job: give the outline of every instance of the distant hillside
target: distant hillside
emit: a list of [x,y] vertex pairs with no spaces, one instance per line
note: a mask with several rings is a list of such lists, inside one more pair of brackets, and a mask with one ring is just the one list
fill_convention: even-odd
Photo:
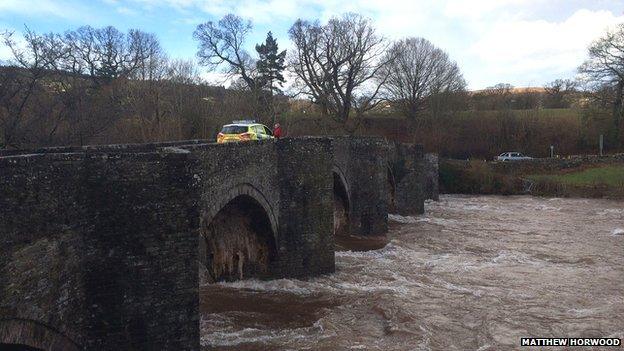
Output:
[[[544,87],[514,87],[510,89],[509,88],[509,93],[515,94],[528,93],[546,93],[547,89]],[[490,88],[474,90],[469,90],[468,93],[471,94],[479,94],[491,92],[494,89]]]

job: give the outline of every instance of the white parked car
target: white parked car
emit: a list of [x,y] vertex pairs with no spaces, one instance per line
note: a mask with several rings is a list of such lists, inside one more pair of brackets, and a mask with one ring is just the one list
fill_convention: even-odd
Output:
[[496,160],[501,161],[511,161],[530,160],[534,158],[526,156],[521,153],[517,152],[506,152],[499,155],[496,159]]

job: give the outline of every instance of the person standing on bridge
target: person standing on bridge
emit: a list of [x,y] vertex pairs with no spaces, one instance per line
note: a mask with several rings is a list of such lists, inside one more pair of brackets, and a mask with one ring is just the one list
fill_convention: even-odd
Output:
[[275,123],[273,131],[273,136],[277,139],[281,138],[282,136],[282,131],[281,126],[279,123]]

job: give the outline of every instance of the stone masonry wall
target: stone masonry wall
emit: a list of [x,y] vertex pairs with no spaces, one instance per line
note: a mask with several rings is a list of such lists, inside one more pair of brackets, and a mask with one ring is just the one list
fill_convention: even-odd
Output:
[[81,184],[84,173],[84,155],[37,155],[26,157],[0,158],[0,342],[17,342],[22,334],[20,325],[34,321],[48,329],[53,328],[65,336],[65,341],[60,344],[50,345],[48,338],[30,336],[31,345],[46,350],[52,347],[70,350],[72,345],[84,345],[87,336],[85,332],[86,320],[85,294],[82,268],[84,260],[83,234],[85,230],[85,210],[81,200]]
[[[0,342],[17,342],[48,350],[82,348],[92,350],[132,349],[199,349],[197,265],[197,233],[196,193],[193,189],[191,171],[193,164],[185,154],[86,154],[82,153],[17,156],[0,158],[0,251],[0,279],[3,283],[0,287]],[[51,333],[17,331],[32,324]],[[51,338],[54,333],[64,337]]]
[[279,253],[280,259],[279,268],[283,276],[301,277],[334,272],[335,266],[333,228],[333,179],[331,171],[333,157],[331,140],[324,138],[306,138],[290,139],[286,138],[276,142],[280,202],[279,209]]
[[202,187],[200,209],[202,221],[200,225],[205,226],[218,211],[241,192],[251,196],[262,205],[275,226],[274,230],[277,253],[276,259],[271,263],[267,277],[275,278],[311,276],[334,271],[333,239],[332,232],[331,164],[332,156],[330,140],[322,138],[287,138],[272,142],[189,145],[180,146],[198,159],[198,180]]
[[51,154],[74,153],[102,153],[106,152],[121,153],[156,152],[164,148],[170,147],[174,147],[182,145],[199,145],[213,143],[211,140],[193,139],[195,140],[187,140],[169,141],[135,144],[137,143],[123,144],[101,145],[69,146],[49,147],[30,149],[0,149],[0,157],[9,156],[31,154]]
[[502,162],[488,162],[489,167],[493,170],[497,172],[514,175],[555,172],[560,170],[571,169],[586,166],[591,166],[605,164],[619,164],[624,163],[624,154],[615,154],[611,155],[600,156],[594,155],[582,155],[565,158],[540,158],[524,161]]
[[395,208],[397,213],[404,215],[419,214],[424,213],[424,204],[425,194],[424,189],[426,170],[426,163],[423,157],[423,150],[422,145],[395,143],[391,143],[389,152],[390,156],[389,163],[395,180]]
[[364,137],[334,137],[332,141],[334,156],[334,166],[342,172],[346,179],[346,185],[349,197],[349,217],[351,234],[363,236],[374,235],[384,235],[387,231],[388,196],[389,192],[387,179],[388,157],[388,146],[384,139]]
[[425,196],[424,194],[425,199],[431,199],[437,201],[439,200],[439,164],[438,155],[433,153],[427,153],[424,155],[425,167],[425,175],[423,187],[424,188]]
[[88,224],[84,239],[86,251],[84,277],[85,297],[87,308],[88,349],[198,349],[199,332],[197,244],[198,240],[198,193],[193,176],[196,164],[187,154],[173,153],[169,154],[138,154],[98,155],[90,157],[85,179],[86,189],[85,200]]

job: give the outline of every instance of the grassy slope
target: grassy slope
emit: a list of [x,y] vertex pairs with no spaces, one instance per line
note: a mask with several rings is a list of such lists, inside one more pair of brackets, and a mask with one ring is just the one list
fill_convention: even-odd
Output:
[[610,165],[602,167],[592,168],[569,173],[556,175],[534,175],[530,178],[539,179],[546,179],[576,186],[582,186],[599,184],[603,184],[612,187],[624,187],[624,166],[620,165]]

